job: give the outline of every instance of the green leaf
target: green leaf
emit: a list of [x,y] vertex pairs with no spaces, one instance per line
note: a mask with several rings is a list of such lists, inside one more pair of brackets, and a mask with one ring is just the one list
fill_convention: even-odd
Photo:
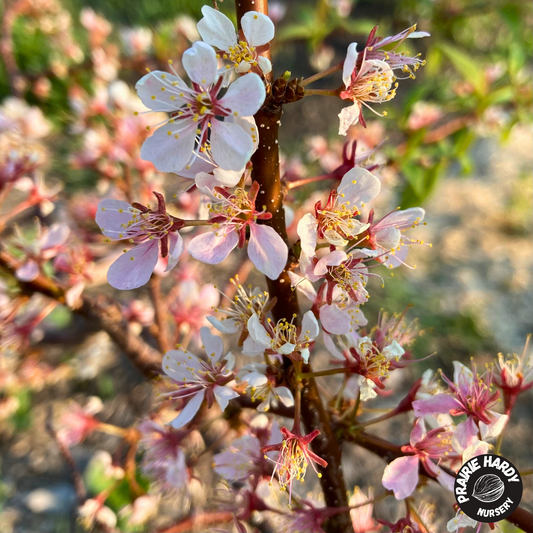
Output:
[[477,62],[464,52],[451,45],[443,43],[437,44],[440,49],[452,63],[456,69],[463,77],[467,81],[472,84],[478,94],[483,95],[487,94],[487,84],[483,70]]

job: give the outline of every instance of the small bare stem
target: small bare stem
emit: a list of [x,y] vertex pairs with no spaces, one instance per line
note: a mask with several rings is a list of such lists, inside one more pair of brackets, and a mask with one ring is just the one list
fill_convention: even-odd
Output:
[[342,62],[329,68],[312,76],[301,81],[299,84],[302,88],[316,81],[336,72],[342,70],[344,62]]
[[315,95],[326,96],[330,96],[339,97],[339,91],[336,89],[309,89],[305,91],[305,96],[311,96]]

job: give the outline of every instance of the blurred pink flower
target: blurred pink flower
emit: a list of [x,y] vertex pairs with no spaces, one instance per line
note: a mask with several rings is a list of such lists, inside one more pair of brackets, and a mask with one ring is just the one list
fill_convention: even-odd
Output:
[[89,435],[94,431],[100,422],[93,416],[102,410],[103,406],[102,402],[99,397],[92,396],[83,408],[75,402],[71,402],[70,406],[67,409],[62,415],[58,424],[59,429],[57,433],[58,439],[65,445],[70,447],[79,444]]
[[437,121],[443,116],[443,112],[441,108],[435,104],[426,102],[418,101],[413,106],[407,122],[407,128],[413,131],[430,126]]
[[369,533],[380,528],[380,525],[374,521],[372,517],[373,509],[373,504],[369,503],[365,505],[360,505],[373,499],[374,495],[372,487],[368,489],[368,496],[366,496],[358,486],[356,486],[352,495],[349,500],[349,506],[358,506],[357,508],[350,510],[350,514],[352,521],[352,525],[355,533]]

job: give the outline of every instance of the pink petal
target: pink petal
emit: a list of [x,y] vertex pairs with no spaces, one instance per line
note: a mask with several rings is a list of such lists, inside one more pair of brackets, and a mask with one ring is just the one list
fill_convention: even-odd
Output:
[[266,225],[250,224],[250,237],[248,245],[248,254],[250,259],[259,271],[266,275],[269,278],[274,280],[278,278],[285,267],[288,259],[288,249],[286,244],[281,237],[272,227]]
[[32,260],[28,260],[21,266],[16,270],[15,274],[18,279],[22,281],[28,281],[26,282],[32,281],[38,276],[39,272],[39,267],[37,263]]
[[59,224],[53,224],[48,231],[41,245],[43,250],[59,246],[65,242],[69,235],[70,231],[69,227],[65,224],[57,223]]
[[441,393],[426,399],[417,400],[413,402],[414,415],[417,417],[436,414],[449,413],[450,410],[458,408],[459,404],[453,397],[447,394]]
[[122,255],[112,264],[108,271],[107,278],[110,285],[119,290],[131,290],[145,285],[149,280],[157,263],[159,256],[158,248],[159,244],[159,240],[153,240],[138,245]]
[[[179,95],[180,91],[177,87],[186,87],[185,82],[179,77],[172,74],[160,71],[152,71],[147,74],[137,82],[135,87],[138,95],[146,107],[154,111],[167,112],[177,111],[185,102]],[[172,85],[176,83],[179,85]]]
[[452,440],[452,444],[454,448],[460,453],[477,440],[478,428],[473,418],[469,416],[466,420],[457,425],[454,432]]
[[184,242],[181,236],[178,232],[174,232],[169,234],[169,242],[168,263],[165,272],[172,270],[177,264],[181,255],[184,250]]
[[351,326],[351,322],[349,314],[341,309],[335,304],[330,305],[323,305],[320,309],[319,314],[321,323],[324,330],[331,334],[340,335],[350,332]]
[[423,221],[425,214],[424,209],[418,207],[414,208],[410,208],[405,210],[396,211],[386,216],[373,227],[376,229],[392,226],[401,229],[406,229],[412,226],[416,223]]
[[221,411],[225,411],[229,401],[234,398],[239,397],[239,393],[226,386],[215,385],[214,390],[214,394],[217,401],[220,407]]
[[220,105],[229,110],[233,116],[252,116],[257,112],[263,103],[266,95],[264,83],[258,75],[254,73],[249,73],[248,75],[240,77],[231,84],[223,98],[219,101]]
[[244,168],[253,153],[253,143],[249,135],[239,125],[228,122],[222,122],[216,119],[212,121],[211,140],[211,151],[213,158],[218,165],[225,170],[238,171]]
[[204,399],[205,394],[205,390],[201,390],[192,397],[187,404],[176,418],[170,423],[173,427],[177,429],[182,427],[191,421],[199,410],[202,403]]
[[114,199],[103,199],[98,205],[95,219],[103,234],[108,237],[115,240],[120,240],[125,233],[126,227],[132,219],[132,206],[126,202]]
[[415,423],[410,435],[410,444],[413,446],[424,438],[426,431],[425,424],[423,419],[418,419]]
[[208,232],[195,237],[190,241],[188,249],[189,253],[196,259],[205,263],[212,264],[217,264],[223,261],[238,244],[238,236],[232,227],[220,229],[214,232]]
[[339,135],[343,135],[346,136],[348,131],[349,127],[358,123],[359,121],[360,109],[361,111],[360,105],[354,103],[353,105],[342,109],[338,116],[340,121],[339,128]]
[[395,498],[399,500],[404,499],[411,495],[414,491],[418,483],[419,457],[415,456],[407,456],[393,460],[385,469],[384,474],[382,479],[382,483],[385,488],[394,492]]
[[184,68],[191,81],[200,85],[204,88],[214,84],[218,78],[218,73],[217,69],[218,65],[216,54],[213,48],[209,45],[201,41],[197,41],[187,50],[183,53],[182,62]]

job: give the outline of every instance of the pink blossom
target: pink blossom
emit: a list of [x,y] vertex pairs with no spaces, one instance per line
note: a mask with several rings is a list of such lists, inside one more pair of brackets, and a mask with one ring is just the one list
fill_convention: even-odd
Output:
[[246,240],[246,229],[249,228],[250,233],[248,247],[248,255],[258,270],[271,279],[277,279],[286,265],[288,254],[287,245],[272,227],[262,224],[258,224],[257,221],[270,219],[272,215],[264,211],[257,211],[255,205],[256,200],[259,190],[259,184],[254,182],[248,194],[241,188],[237,188],[232,194],[220,188],[215,188],[216,196],[219,201],[211,206],[213,214],[210,220],[214,225],[216,229],[193,238],[189,245],[189,252],[194,258],[209,264],[217,264],[224,260],[235,247],[244,247]]
[[266,470],[266,463],[259,439],[251,435],[247,435],[234,440],[231,445],[224,451],[213,456],[213,460],[214,470],[226,479],[232,481],[242,481],[247,480],[252,476],[261,476]]
[[175,389],[165,395],[172,399],[188,399],[187,403],[180,413],[170,424],[175,428],[180,428],[192,420],[200,408],[205,397],[209,409],[216,400],[223,412],[226,408],[230,399],[238,397],[240,395],[227,385],[234,377],[232,370],[234,363],[234,356],[230,352],[222,359],[223,343],[221,338],[211,334],[208,328],[204,327],[200,331],[201,338],[209,360],[203,360],[181,348],[167,352],[163,360],[163,370],[174,382]]
[[452,446],[452,432],[443,428],[438,428],[427,432],[423,419],[418,419],[411,433],[410,445],[402,446],[402,452],[410,455],[394,459],[385,469],[382,481],[384,487],[393,491],[396,499],[404,499],[411,495],[418,485],[419,468],[420,464],[430,476],[434,477],[445,487],[453,492],[454,477],[442,470],[433,460],[439,461],[454,453]]
[[407,229],[416,228],[423,220],[426,212],[421,208],[410,208],[405,210],[397,210],[390,213],[377,222],[373,223],[374,211],[370,211],[369,220],[370,226],[367,233],[369,246],[374,250],[378,250],[381,254],[375,258],[390,268],[394,268],[405,263],[405,259],[409,248],[413,243],[424,244],[421,240],[404,237],[403,234]]
[[309,449],[309,444],[321,433],[317,428],[303,437],[297,430],[293,433],[286,428],[282,426],[281,431],[283,438],[281,443],[274,445],[267,445],[262,448],[263,453],[267,453],[273,451],[279,452],[272,476],[272,479],[277,474],[280,487],[284,491],[288,484],[289,492],[289,505],[291,501],[293,480],[303,480],[308,466],[311,465],[319,477],[323,475],[317,472],[314,462],[324,468],[326,468],[328,463]]
[[152,162],[159,171],[178,173],[189,166],[195,158],[207,153],[222,169],[237,171],[244,168],[252,153],[253,144],[248,134],[239,125],[226,121],[222,122],[218,117],[252,116],[259,110],[265,98],[264,84],[257,74],[251,73],[234,81],[223,97],[219,98],[223,78],[218,75],[216,54],[212,47],[202,42],[197,42],[183,54],[183,65],[193,85],[191,90],[177,74],[167,74],[159,71],[151,72],[142,78],[136,86],[139,97],[148,108],[157,111],[170,113],[171,117],[145,141],[141,150],[141,157]]
[[183,240],[178,232],[183,226],[183,221],[172,216],[167,213],[164,199],[160,193],[154,192],[158,202],[158,208],[154,210],[137,203],[131,205],[124,201],[109,199],[104,200],[99,203],[96,220],[103,233],[110,240],[126,240],[137,245],[129,250],[124,249],[124,254],[113,263],[108,272],[108,281],[113,287],[123,290],[128,290],[140,287],[148,282],[159,258],[159,247],[163,258],[169,257],[166,271],[171,270],[177,263],[184,248]]
[[19,227],[15,226],[15,236],[13,240],[14,246],[23,252],[24,258],[20,265],[17,268],[15,273],[17,278],[23,281],[33,281],[39,274],[44,263],[58,254],[65,244],[70,232],[69,228],[64,224],[59,223],[53,225],[49,228],[43,228],[39,220],[37,220],[35,225],[36,229],[36,234],[31,240],[24,236]]
[[453,382],[442,373],[442,379],[448,384],[448,392],[437,394],[431,397],[414,401],[413,405],[415,416],[419,417],[447,412],[453,416],[467,415],[467,419],[459,424],[454,432],[455,448],[464,450],[480,432],[482,439],[498,436],[505,426],[508,416],[497,413],[491,410],[498,402],[499,392],[492,389],[492,370],[488,370],[482,375],[478,374],[474,365],[471,371],[458,361],[454,361],[454,377]]
[[93,416],[102,410],[103,405],[99,397],[92,397],[88,402],[86,406],[82,408],[77,403],[73,402],[66,412],[62,416],[59,423],[58,439],[67,446],[73,446],[80,443],[89,435],[93,432],[100,422]]
[[380,181],[365,169],[356,167],[345,174],[337,188],[331,192],[326,205],[323,208],[321,202],[317,202],[315,209],[315,216],[309,213],[303,216],[298,224],[298,234],[300,238],[303,253],[308,256],[314,256],[318,239],[324,239],[332,245],[339,246],[345,246],[368,228],[370,224],[364,224],[354,217],[360,214],[360,209],[368,202],[377,196],[381,187]]
[[373,489],[369,488],[367,497],[360,488],[356,486],[352,495],[349,500],[349,505],[358,507],[349,511],[352,521],[352,525],[355,533],[369,533],[377,530],[381,526],[372,519],[373,509],[373,504],[369,503],[365,505],[361,505],[374,499]]
[[278,374],[275,367],[261,363],[252,363],[242,367],[237,374],[236,382],[240,383],[243,382],[247,384],[245,391],[251,393],[252,401],[263,400],[257,408],[258,411],[269,411],[271,401],[277,402],[279,401],[288,408],[294,406],[294,398],[290,390],[279,382]]
[[357,387],[362,402],[377,396],[374,387],[385,389],[385,381],[392,366],[405,352],[395,339],[390,344],[379,348],[371,338],[359,336],[355,331],[345,335],[333,337],[329,335],[324,335],[324,342],[326,347],[335,358],[343,362],[344,366],[353,373],[358,375],[357,381],[349,384]]
[[155,422],[146,419],[137,427],[142,434],[140,445],[144,452],[141,467],[145,474],[161,483],[166,488],[171,487],[179,489],[185,486],[189,477],[182,445],[184,439],[189,433],[185,431],[179,431],[171,427],[163,427]]
[[372,30],[369,36],[365,47],[361,53],[357,52],[357,42],[349,45],[343,68],[343,81],[346,87],[340,94],[340,98],[352,101],[354,105],[343,109],[339,115],[340,123],[339,134],[346,135],[349,127],[360,122],[362,126],[367,127],[362,112],[364,106],[379,115],[369,104],[381,104],[394,98],[398,84],[395,80],[399,77],[393,71],[398,69],[408,73],[408,77],[414,77],[413,71],[417,70],[424,62],[417,57],[412,58],[402,53],[381,50],[384,46],[394,43],[398,46],[407,38],[418,38],[428,36],[427,32],[415,32],[416,25],[397,35],[383,39],[375,37],[377,26]]
[[280,356],[284,355],[297,359],[302,359],[307,365],[310,354],[310,347],[319,333],[319,326],[312,311],[308,311],[304,314],[301,327],[295,326],[292,322],[282,319],[275,324],[268,318],[263,326],[258,315],[253,314],[248,321],[247,328],[250,334],[243,346],[243,353],[250,356],[266,354]]
[[351,299],[347,293],[338,285],[334,287],[333,291],[331,304],[328,304],[324,295],[326,284],[322,284],[318,292],[314,288],[310,281],[298,275],[291,271],[288,272],[291,281],[291,285],[310,300],[313,304],[312,311],[317,313],[322,327],[325,333],[339,335],[354,331],[368,323],[359,305]]
[[198,31],[205,42],[221,51],[216,55],[228,62],[218,71],[223,74],[233,71],[240,74],[254,72],[267,74],[273,69],[270,60],[258,54],[258,51],[266,49],[269,42],[274,38],[275,28],[273,23],[267,15],[254,11],[246,12],[241,19],[241,31],[237,35],[232,21],[221,12],[208,6],[202,6],[203,17],[197,24]]
[[430,126],[443,116],[443,110],[438,106],[431,103],[421,101],[417,101],[413,106],[407,124],[408,129],[413,131]]

